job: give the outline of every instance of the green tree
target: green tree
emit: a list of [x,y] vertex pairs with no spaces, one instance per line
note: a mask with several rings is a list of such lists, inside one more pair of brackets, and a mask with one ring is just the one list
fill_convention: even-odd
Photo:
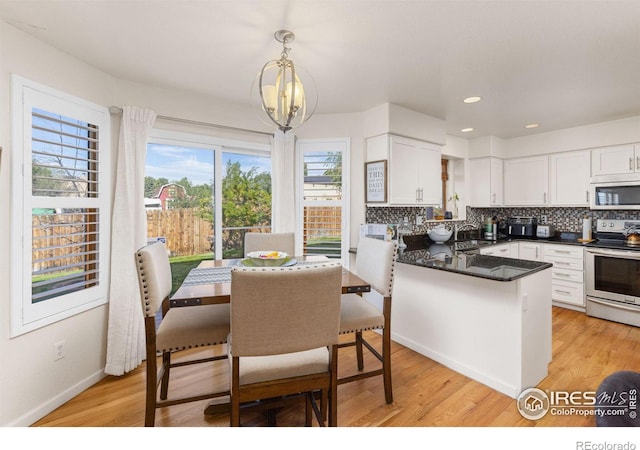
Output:
[[165,184],[169,184],[169,180],[166,178],[155,178],[147,176],[146,178],[145,176],[144,194],[146,198],[153,198],[156,194],[159,188]]
[[51,178],[56,176],[50,168],[37,165],[35,158],[32,162],[32,194],[36,196],[56,196],[55,192],[63,188],[63,181],[52,179]]
[[[226,172],[222,182],[222,188],[223,202],[222,206],[223,220],[223,228],[234,227],[259,226],[269,225],[271,218],[271,175],[267,173],[258,173],[255,167],[244,173],[239,162],[232,163],[229,161],[226,166]],[[242,248],[244,233],[228,233],[225,247],[232,250],[230,254]]]
[[342,152],[334,152],[336,153],[329,152],[327,157],[324,163],[325,170],[323,175],[330,176],[335,186],[336,190],[341,191],[342,183]]

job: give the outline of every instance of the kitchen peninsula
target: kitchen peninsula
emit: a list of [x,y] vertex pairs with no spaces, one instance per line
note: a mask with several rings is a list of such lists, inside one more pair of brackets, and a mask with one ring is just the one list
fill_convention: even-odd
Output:
[[460,373],[514,398],[527,388],[535,386],[548,375],[548,365],[551,360],[551,264],[547,263],[476,254],[455,250],[455,244],[430,244],[428,239],[420,240],[418,245],[411,245],[399,253],[395,271],[392,320],[392,339]]

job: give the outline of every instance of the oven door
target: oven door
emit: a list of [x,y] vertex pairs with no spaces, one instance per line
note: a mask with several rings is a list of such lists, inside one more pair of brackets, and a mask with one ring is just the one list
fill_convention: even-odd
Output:
[[594,297],[632,304],[640,305],[640,251],[628,250],[617,250],[594,248],[587,248],[585,253],[586,277],[586,295]]

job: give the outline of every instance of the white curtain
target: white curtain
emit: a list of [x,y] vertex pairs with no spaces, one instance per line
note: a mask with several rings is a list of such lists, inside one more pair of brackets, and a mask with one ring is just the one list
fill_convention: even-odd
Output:
[[287,133],[277,130],[274,135],[272,154],[272,232],[296,232],[295,201],[295,185],[294,181],[295,177],[295,138],[292,132]]
[[130,106],[124,106],[115,169],[116,174],[112,214],[111,276],[109,294],[109,310],[107,352],[105,372],[111,375],[121,375],[136,368],[145,359],[145,339],[144,324],[135,263],[135,251],[146,244],[146,216],[144,204],[144,184],[146,147],[149,133],[157,115],[152,111]]

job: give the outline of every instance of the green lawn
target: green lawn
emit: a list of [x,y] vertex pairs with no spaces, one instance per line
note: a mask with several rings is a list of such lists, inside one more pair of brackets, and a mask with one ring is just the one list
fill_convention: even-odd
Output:
[[175,292],[186,277],[190,270],[198,266],[203,260],[212,260],[213,256],[212,253],[206,253],[206,254],[183,256],[170,258],[170,262],[172,275],[172,287],[171,296]]

